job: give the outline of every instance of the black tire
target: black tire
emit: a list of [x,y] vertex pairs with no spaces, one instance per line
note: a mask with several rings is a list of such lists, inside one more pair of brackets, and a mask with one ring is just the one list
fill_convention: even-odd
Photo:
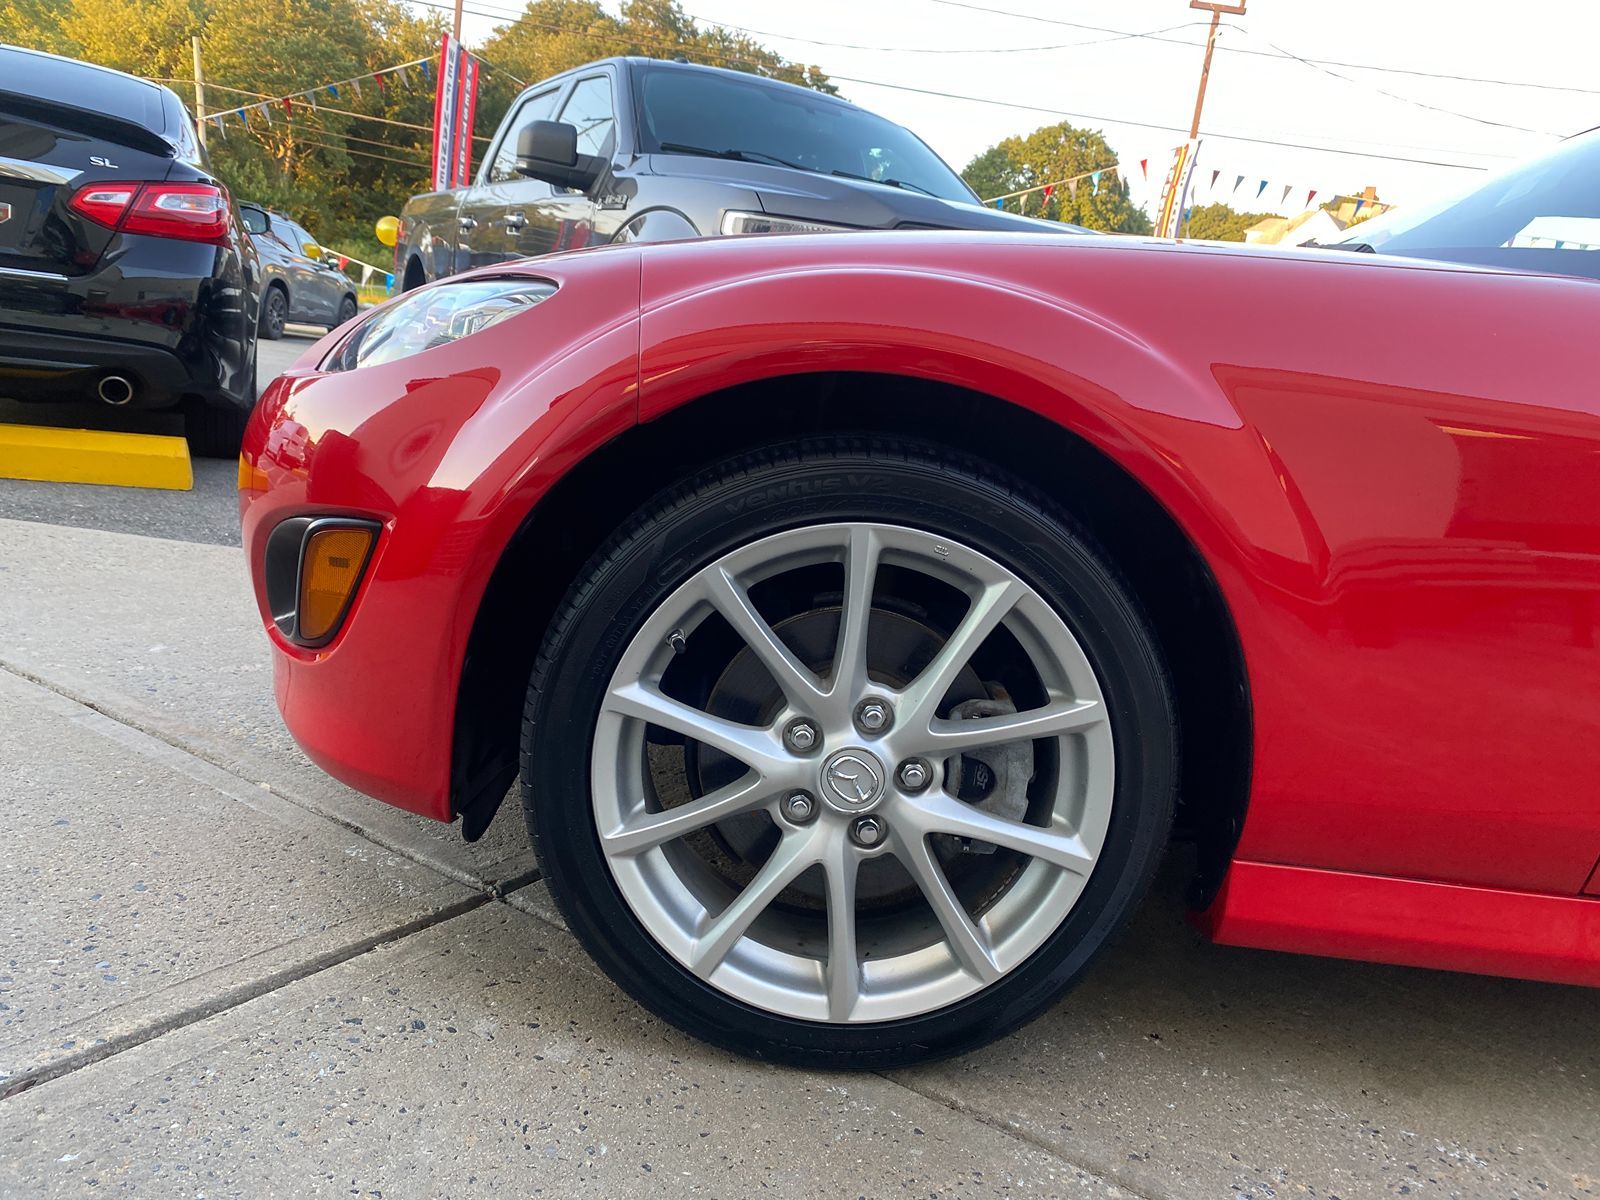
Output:
[[287,297],[282,288],[270,284],[261,300],[260,336],[269,340],[278,340],[283,337],[288,317],[288,306]]
[[338,328],[354,318],[358,310],[358,305],[354,296],[346,295],[341,302],[337,314],[334,324],[331,328]]
[[185,414],[185,436],[192,454],[198,457],[226,459],[235,458],[239,455],[245,429],[252,410],[236,408],[231,405],[217,406],[198,403],[191,406]]
[[[530,684],[523,731],[522,766],[525,816],[545,877],[571,928],[603,969],[642,1004],[691,1034],[748,1055],[809,1066],[877,1069],[956,1054],[1005,1034],[1040,1014],[1071,985],[1125,922],[1154,876],[1170,828],[1176,783],[1176,716],[1164,669],[1138,605],[1104,555],[1052,504],[989,466],[947,450],[903,441],[828,439],[754,452],[726,462],[655,499],[621,527],[584,568],[550,626]],[[589,802],[589,757],[595,718],[619,656],[635,629],[690,574],[739,545],[796,526],[851,520],[889,522],[946,534],[988,554],[1022,577],[1063,616],[1099,675],[1115,737],[1115,793],[1106,844],[1076,905],[1032,957],[969,998],[916,1018],[867,1024],[830,1024],[788,1018],[747,1005],[706,984],[665,952],[642,927],[613,881]]]
[[184,416],[185,435],[192,456],[225,459],[238,458],[243,436],[259,392],[259,383],[257,373],[258,359],[252,346],[248,403],[242,407],[229,403],[213,406],[194,397],[186,406]]

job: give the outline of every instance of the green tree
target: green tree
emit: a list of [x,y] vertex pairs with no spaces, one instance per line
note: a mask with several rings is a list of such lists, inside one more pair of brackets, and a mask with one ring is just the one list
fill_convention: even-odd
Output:
[[[1127,233],[1149,233],[1153,225],[1147,215],[1131,202],[1128,182],[1112,170],[1118,157],[1100,132],[1077,128],[1065,122],[1040,128],[1029,135],[1007,138],[974,158],[962,175],[980,197],[989,198],[1102,170],[1098,188],[1086,177],[1074,188],[1059,185],[1047,201],[1037,191],[1026,200],[1029,215],[1081,225],[1088,228]],[[1007,207],[1017,208],[1017,201],[1007,201]]]
[[[837,91],[819,68],[792,63],[743,35],[714,27],[702,27],[673,0],[630,0],[615,18],[593,0],[530,0],[517,20],[498,28],[482,46],[483,56],[498,69],[532,82],[600,58],[622,55],[664,57],[680,53],[686,60],[765,75],[830,93]],[[498,85],[489,98],[496,109],[483,114],[497,121],[516,91]]]
[[1184,237],[1197,239],[1241,242],[1245,240],[1245,231],[1272,214],[1238,212],[1223,202],[1193,207],[1182,231]]
[[82,50],[65,31],[64,22],[73,10],[72,0],[0,0],[0,42],[76,57]]

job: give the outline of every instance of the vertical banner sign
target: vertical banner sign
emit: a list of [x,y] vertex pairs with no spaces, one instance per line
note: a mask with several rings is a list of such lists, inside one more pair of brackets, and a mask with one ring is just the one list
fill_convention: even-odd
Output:
[[1155,235],[1162,237],[1178,237],[1199,144],[1198,139],[1190,139],[1174,149],[1172,163],[1167,174],[1155,224]]
[[437,192],[451,186],[455,161],[454,142],[458,120],[460,45],[448,34],[444,34],[441,41],[441,54],[437,82],[433,150],[432,188]]
[[472,136],[479,71],[476,59],[470,54],[461,54],[458,68],[457,97],[458,117],[454,141],[453,186],[460,187],[469,185],[472,155]]

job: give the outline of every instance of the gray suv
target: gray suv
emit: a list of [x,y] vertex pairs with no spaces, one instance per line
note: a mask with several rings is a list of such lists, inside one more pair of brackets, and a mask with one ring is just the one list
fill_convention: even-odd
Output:
[[358,307],[354,282],[339,268],[337,258],[321,248],[306,230],[287,217],[252,203],[239,203],[240,216],[255,245],[260,262],[260,336],[272,340],[281,338],[288,322],[335,327],[355,316]]
[[703,235],[814,231],[820,229],[976,229],[1084,232],[1076,226],[1040,221],[983,207],[959,175],[911,131],[834,96],[745,73],[656,59],[612,58],[583,66],[527,88],[509,109],[471,186],[415,196],[402,211],[395,258],[396,278],[405,289],[474,267],[606,242],[691,238]]

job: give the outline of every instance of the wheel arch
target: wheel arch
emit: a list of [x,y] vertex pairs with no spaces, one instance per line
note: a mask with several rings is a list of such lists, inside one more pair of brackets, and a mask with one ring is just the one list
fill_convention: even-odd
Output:
[[421,255],[419,251],[413,251],[407,258],[406,266],[402,276],[402,291],[409,291],[422,286],[428,282],[426,268]]
[[480,836],[514,778],[525,688],[548,622],[589,557],[629,514],[675,481],[732,454],[775,441],[820,434],[865,434],[913,438],[985,460],[1010,471],[1071,513],[1116,563],[1146,608],[1175,683],[1181,723],[1182,775],[1180,829],[1199,844],[1201,892],[1218,883],[1244,823],[1252,755],[1248,680],[1239,636],[1222,590],[1195,542],[1150,490],[1090,439],[1027,407],[966,387],[926,378],[858,372],[774,375],[712,391],[625,431],[575,465],[532,509],[500,557],[475,616],[458,691],[451,765],[451,790],[468,839]]

